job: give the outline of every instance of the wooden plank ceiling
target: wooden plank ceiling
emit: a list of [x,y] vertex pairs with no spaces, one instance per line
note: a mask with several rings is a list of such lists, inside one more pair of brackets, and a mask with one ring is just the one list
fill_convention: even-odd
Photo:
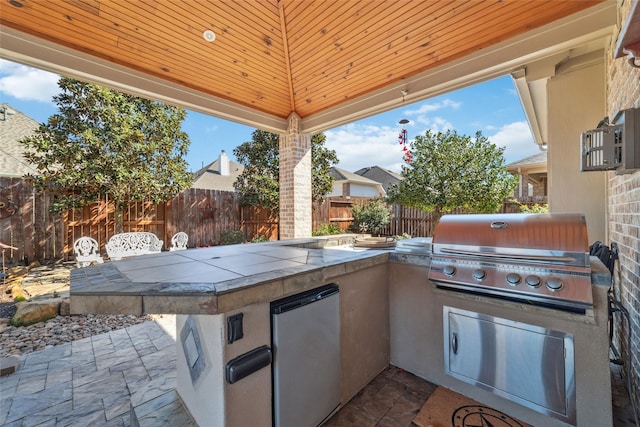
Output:
[[[294,111],[303,119],[384,87],[593,6],[603,0],[450,0],[408,1],[356,0],[187,0],[0,0],[0,24],[46,40],[188,88],[282,118]],[[212,30],[217,38],[212,42],[204,41],[204,30]]]

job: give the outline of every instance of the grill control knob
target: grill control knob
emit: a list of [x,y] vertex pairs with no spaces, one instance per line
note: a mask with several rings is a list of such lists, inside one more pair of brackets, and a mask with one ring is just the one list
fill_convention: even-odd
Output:
[[507,282],[511,285],[515,285],[514,286],[520,283],[521,279],[520,275],[516,273],[508,273],[506,277]]
[[473,277],[474,279],[479,281],[485,278],[486,276],[486,274],[484,270],[480,269],[476,269],[473,273]]
[[451,277],[455,275],[456,273],[456,269],[454,266],[450,265],[444,267],[443,272],[445,275]]
[[530,275],[525,278],[525,280],[526,284],[532,287],[536,288],[540,286],[541,284],[541,278],[535,275]]
[[547,279],[546,285],[549,289],[553,291],[557,291],[561,289],[563,286],[563,282],[558,278],[551,278]]

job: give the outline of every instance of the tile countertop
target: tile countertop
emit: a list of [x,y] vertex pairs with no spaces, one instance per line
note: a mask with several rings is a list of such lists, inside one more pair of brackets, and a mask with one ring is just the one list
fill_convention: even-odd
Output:
[[71,314],[219,314],[255,303],[273,300],[327,283],[336,278],[355,271],[388,262],[392,249],[363,249],[346,246],[329,246],[320,239],[295,239],[284,241],[223,246],[160,253],[135,257],[73,270],[71,274]]
[[[274,300],[331,282],[346,274],[391,261],[429,267],[429,254],[404,253],[390,249],[354,248],[339,238],[328,239],[310,238],[193,249],[140,256],[73,270],[71,274],[71,314],[217,314],[239,309],[247,305]],[[611,278],[608,271],[597,258],[591,257],[592,281],[594,285],[609,286]]]

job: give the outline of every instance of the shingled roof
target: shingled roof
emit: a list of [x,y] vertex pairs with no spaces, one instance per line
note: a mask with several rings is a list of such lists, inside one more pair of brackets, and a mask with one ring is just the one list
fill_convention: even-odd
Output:
[[0,108],[0,149],[0,176],[9,177],[21,177],[28,173],[33,173],[37,172],[35,168],[29,164],[23,156],[24,147],[18,142],[26,137],[33,135],[40,123],[12,107],[6,103],[1,103]]
[[[212,190],[231,191],[235,191],[233,185],[237,178],[244,170],[244,166],[229,159],[223,149],[219,158],[213,162],[194,173],[192,188],[208,189]],[[223,164],[221,170],[221,161],[229,166],[226,169]]]
[[[335,167],[330,167],[330,173],[334,180],[334,193],[337,187],[347,183],[352,184],[351,189],[353,190],[354,186],[367,187],[374,189],[377,194],[381,196],[385,196],[385,191],[381,183],[354,173]],[[352,193],[346,194],[342,193],[342,195],[356,195]]]
[[359,175],[377,182],[381,183],[385,191],[388,191],[391,186],[397,183],[403,179],[402,175],[387,169],[385,169],[379,166],[373,166],[367,167],[355,171],[355,174]]
[[381,184],[380,183],[371,179],[362,176],[336,167],[330,167],[330,173],[336,181],[344,181],[348,180],[348,181],[371,185]]
[[517,172],[518,169],[535,167],[538,166],[542,166],[547,164],[547,151],[542,151],[536,154],[513,162],[506,165],[507,169],[512,172]]

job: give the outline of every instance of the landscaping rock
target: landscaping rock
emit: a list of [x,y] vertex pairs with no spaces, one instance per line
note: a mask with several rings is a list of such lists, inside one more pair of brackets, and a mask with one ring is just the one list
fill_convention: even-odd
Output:
[[[29,300],[16,304],[5,286],[9,284],[9,280],[0,281],[3,286],[0,292],[0,358],[8,356],[19,356],[53,346],[107,332],[128,327],[135,324],[151,320],[153,316],[101,315],[69,315],[69,272],[75,268],[75,262],[56,262],[45,266],[39,266],[35,263],[31,264],[28,276],[15,278],[11,281]],[[20,317],[14,317],[16,305],[22,306],[22,312],[33,310],[38,306],[51,306],[51,313],[56,312],[50,320],[36,322],[27,326],[13,326],[9,321],[9,317],[15,321],[23,322]],[[0,410],[0,420],[2,420],[2,415]]]
[[26,326],[41,322],[46,321],[55,317],[59,314],[60,306],[63,298],[53,298],[51,299],[36,300],[17,304],[17,310],[11,321],[12,326]]
[[13,299],[17,298],[24,295],[23,293],[23,289],[22,288],[19,280],[14,280],[11,284],[7,286],[6,293]]
[[16,371],[19,363],[18,357],[14,356],[9,356],[7,357],[0,357],[0,376],[4,376],[12,374]]
[[63,298],[60,304],[59,313],[62,316],[69,316],[70,314],[70,299],[68,298]]
[[10,327],[9,320],[10,319],[0,318],[0,334],[1,334],[6,331]]
[[45,322],[41,322],[28,326],[17,327],[9,325],[6,330],[0,333],[0,357],[13,355],[18,356],[35,351],[42,350],[48,347],[57,345],[128,327],[145,321],[152,320],[154,316],[112,315],[74,315],[72,316],[58,316]]
[[52,295],[65,297],[69,295],[69,290],[70,272],[76,265],[72,263],[59,263],[52,265],[38,266],[34,266],[30,268],[28,276],[24,277],[21,281],[21,286],[25,297],[31,298],[42,295]]
[[29,268],[24,266],[18,266],[10,268],[7,271],[9,278],[13,278],[25,276],[28,274]]

